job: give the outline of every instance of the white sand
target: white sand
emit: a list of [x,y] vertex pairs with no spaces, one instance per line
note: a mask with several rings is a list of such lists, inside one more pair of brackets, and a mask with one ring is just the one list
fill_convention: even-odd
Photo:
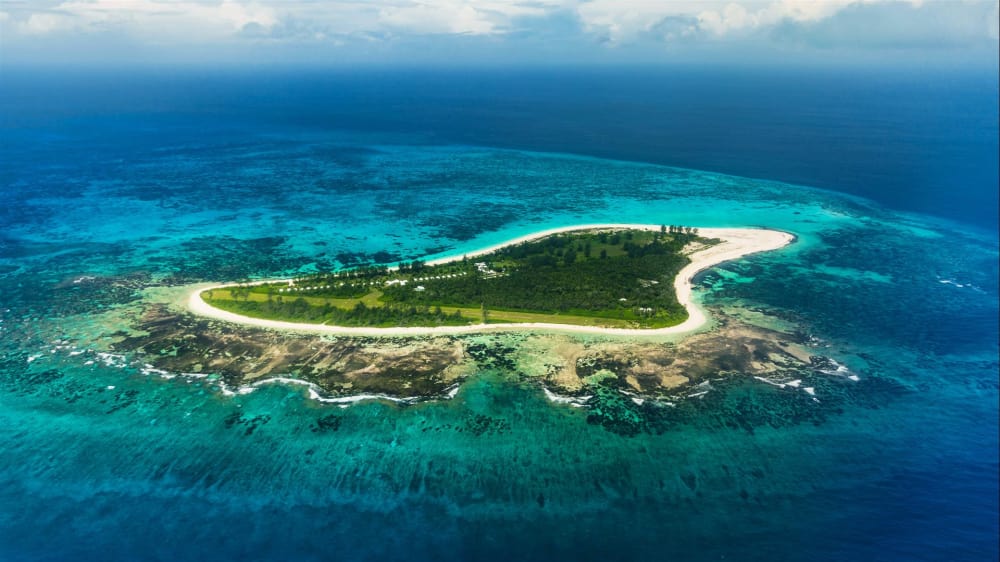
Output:
[[[722,243],[689,254],[691,263],[680,271],[674,283],[678,301],[685,307],[689,315],[683,323],[660,329],[611,328],[550,323],[520,323],[482,324],[462,326],[376,328],[364,327],[348,327],[278,321],[248,317],[211,307],[200,297],[203,291],[231,286],[236,284],[200,286],[192,291],[188,299],[188,307],[193,313],[216,319],[250,326],[313,333],[364,336],[415,336],[460,334],[510,330],[537,330],[625,336],[649,336],[677,334],[695,331],[707,324],[708,318],[705,312],[693,302],[691,280],[699,272],[721,263],[759,252],[774,250],[790,244],[795,238],[791,234],[772,230],[752,228],[698,228],[700,237],[721,239]],[[534,233],[464,255],[470,258],[490,253],[500,248],[565,232],[600,229],[630,229],[659,230],[659,225],[613,224],[590,224],[552,229]],[[426,262],[433,265],[461,260],[463,255]]]

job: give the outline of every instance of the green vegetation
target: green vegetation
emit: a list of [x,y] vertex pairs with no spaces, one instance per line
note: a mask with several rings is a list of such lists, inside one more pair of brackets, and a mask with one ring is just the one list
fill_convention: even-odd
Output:
[[680,251],[698,238],[696,229],[663,226],[660,231],[612,230],[562,234],[501,249],[485,256],[430,267],[419,261],[400,264],[397,271],[378,265],[302,277],[289,282],[215,289],[202,294],[210,305],[246,316],[270,319],[349,326],[435,326],[486,323],[535,322],[622,327],[657,328],[681,323],[688,315],[676,299],[672,281],[689,261]]

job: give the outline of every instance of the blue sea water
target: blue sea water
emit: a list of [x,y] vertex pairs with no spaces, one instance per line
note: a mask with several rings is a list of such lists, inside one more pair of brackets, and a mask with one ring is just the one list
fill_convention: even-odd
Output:
[[[326,559],[537,560],[997,560],[998,402],[997,80],[995,71],[632,70],[233,72],[4,71],[0,93],[0,295],[0,560]],[[149,285],[283,275],[343,266],[352,255],[380,256],[386,261],[462,253],[542,228],[592,221],[775,227],[798,235],[794,247],[722,265],[698,278],[707,309],[762,314],[803,331],[860,378],[856,383],[833,375],[817,389],[818,409],[787,417],[787,396],[759,380],[717,389],[669,431],[625,437],[586,422],[586,412],[548,402],[537,387],[488,370],[467,380],[454,400],[404,407],[370,401],[342,410],[337,432],[313,431],[331,407],[310,401],[299,387],[275,385],[233,398],[196,379],[147,377],[128,357],[100,356],[91,350],[120,336],[114,313],[141,305],[137,290]],[[475,435],[453,431],[474,414],[503,418],[510,431]]]

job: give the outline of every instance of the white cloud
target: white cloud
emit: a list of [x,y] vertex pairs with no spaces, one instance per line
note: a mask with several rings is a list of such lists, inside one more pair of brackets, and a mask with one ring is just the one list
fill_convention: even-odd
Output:
[[856,49],[935,50],[947,49],[996,47],[996,39],[990,35],[990,13],[992,6],[984,2],[965,1],[961,2],[926,2],[920,3],[880,2],[852,3],[828,17],[814,22],[786,22],[774,29],[773,36],[777,41],[827,49],[852,48]]
[[54,13],[37,13],[31,15],[18,26],[18,30],[27,35],[46,34],[56,31],[72,29],[75,22],[73,18],[67,15]]
[[699,2],[664,2],[656,0],[637,0],[629,2],[623,2],[619,0],[593,0],[593,1],[581,3],[575,11],[585,31],[602,36],[609,42],[616,43],[631,39],[650,30],[659,22],[669,17],[695,14]]
[[511,30],[516,20],[522,18],[543,17],[561,6],[562,2],[550,0],[533,1],[509,0],[417,0],[396,3],[379,10],[379,22],[395,30],[408,33],[423,34],[460,34],[485,35],[506,33]]
[[227,36],[238,31],[248,24],[254,24],[268,28],[278,22],[275,12],[271,7],[254,2],[240,2],[233,0],[210,3],[188,1],[168,2],[157,0],[70,0],[43,11],[32,13],[20,22],[17,30],[27,34],[45,34],[70,31],[89,33],[111,31],[120,31],[155,40],[178,38],[188,36],[197,39]]
[[383,8],[379,12],[379,22],[390,28],[403,32],[419,34],[470,34],[475,35],[492,34],[498,32],[498,23],[487,13],[474,7],[472,3],[459,1],[439,1],[432,2],[416,2]]
[[[802,23],[822,21],[848,7],[869,4],[886,3],[917,6],[924,4],[924,0],[784,0],[735,2],[730,0],[685,0],[673,1],[651,0],[593,0],[580,2],[574,8],[584,30],[614,43],[622,43],[644,38],[650,34],[655,34],[667,21],[669,32],[662,37],[668,39],[699,37],[712,38],[737,37],[756,30],[764,30],[785,22]],[[677,24],[686,21],[686,26],[678,33]]]
[[[387,45],[418,37],[437,42],[448,36],[483,36],[496,38],[489,45],[500,46],[530,39],[580,46],[599,44],[655,49],[664,43],[782,44],[876,48],[893,42],[931,45],[942,36],[956,35],[951,44],[967,43],[970,37],[997,42],[1000,0],[444,0],[33,0],[29,2],[10,1],[4,5],[4,35],[55,44],[60,37],[79,41],[97,40],[101,36],[126,38],[137,45],[188,46],[290,43],[335,45],[380,43]],[[909,17],[915,22],[905,36],[899,29],[907,26]],[[892,28],[883,41],[879,36],[882,28]],[[809,39],[810,32],[822,37],[822,42]]]
[[384,33],[419,35],[490,35],[510,32],[520,20],[546,16],[572,0],[388,0],[381,1],[339,0],[320,2],[308,0],[269,1],[219,0],[67,0],[37,9],[22,8],[16,29],[27,36],[67,32],[87,33],[105,31],[119,31],[135,36],[159,40],[175,37],[193,41],[217,39],[235,35],[249,26],[253,27],[255,36],[261,37],[261,30],[297,28],[305,36],[353,35],[362,36]]
[[758,26],[760,19],[759,14],[748,12],[746,8],[739,4],[730,3],[718,11],[706,11],[698,14],[699,27],[715,35],[725,35],[733,31]]

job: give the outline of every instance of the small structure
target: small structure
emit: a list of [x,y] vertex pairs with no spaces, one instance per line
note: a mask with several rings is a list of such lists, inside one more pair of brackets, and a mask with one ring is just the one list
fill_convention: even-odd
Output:
[[[500,276],[500,273],[496,271],[491,269],[485,262],[476,262],[474,265],[479,273],[485,278],[494,278]],[[457,275],[451,275],[451,277],[457,277]]]

